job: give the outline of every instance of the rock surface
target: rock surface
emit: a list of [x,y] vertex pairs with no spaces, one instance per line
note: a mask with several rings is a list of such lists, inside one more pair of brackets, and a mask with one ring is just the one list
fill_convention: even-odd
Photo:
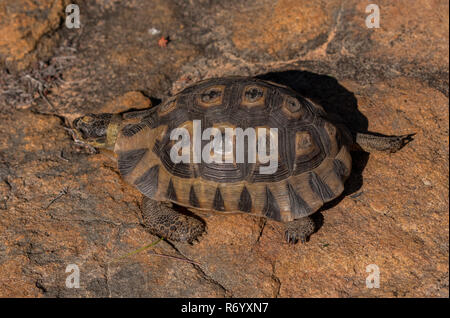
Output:
[[[0,38],[0,98],[0,121],[0,297],[94,297],[448,297],[449,190],[448,115],[448,1],[377,1],[381,12],[379,29],[368,29],[365,24],[365,4],[360,1],[243,1],[213,2],[200,0],[186,1],[79,1],[82,28],[66,29],[61,22],[65,1],[27,1],[5,0],[0,5],[0,33],[8,36]],[[322,225],[306,244],[291,246],[283,242],[281,224],[241,215],[228,216],[212,215],[206,218],[207,231],[195,245],[162,241],[138,253],[131,252],[159,239],[144,230],[140,208],[141,195],[119,177],[115,163],[107,153],[93,153],[75,144],[64,128],[65,123],[84,113],[148,107],[197,80],[224,75],[257,75],[289,86],[319,103],[327,110],[343,114],[350,127],[389,134],[416,133],[414,141],[395,154],[354,154],[354,168],[343,196],[317,213],[316,218]],[[68,264],[78,264],[81,275],[79,289],[65,288]],[[367,267],[376,264],[380,271],[380,287],[366,288]],[[54,56],[38,68],[25,69],[38,59],[49,58],[48,52],[59,47]],[[161,36],[170,39],[165,49],[157,44]],[[24,105],[19,94],[30,96]]]
[[6,67],[10,67],[16,70],[22,70],[37,62],[39,58],[48,58],[52,55],[52,50],[59,38],[55,31],[60,27],[64,14],[65,6],[70,2],[66,0],[44,0],[39,2],[28,0],[18,0],[14,1],[2,1],[0,4],[0,35],[0,60]]

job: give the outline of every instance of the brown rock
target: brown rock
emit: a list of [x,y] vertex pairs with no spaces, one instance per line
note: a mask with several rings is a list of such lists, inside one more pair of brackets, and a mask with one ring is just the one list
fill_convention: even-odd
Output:
[[[380,8],[380,29],[371,29],[370,39],[374,42],[367,54],[373,57],[377,56],[390,57],[398,63],[411,63],[411,68],[416,67],[416,63],[431,65],[442,68],[448,68],[448,46],[449,26],[448,22],[449,16],[449,2],[441,0],[435,1],[413,1],[404,0],[400,1],[381,1],[377,2]],[[365,3],[359,1],[357,8],[360,12],[364,12]]]
[[132,109],[143,109],[151,107],[151,101],[147,98],[140,92],[132,91],[133,92],[128,92],[121,96],[106,104],[101,110],[101,112],[106,112],[117,113]]
[[[148,108],[152,106],[151,100],[146,97],[140,92],[135,91],[131,91],[108,102],[104,105],[97,108],[99,109],[93,112],[98,113],[118,113],[123,112],[129,110],[136,110]],[[70,113],[63,113],[62,115],[66,118],[69,123],[73,121],[76,118],[83,115],[85,113],[72,112]]]
[[[77,114],[88,112],[98,112],[103,105],[131,91],[141,92],[148,96],[159,98],[164,97],[177,73],[182,66],[197,56],[199,50],[187,37],[189,30],[185,25],[186,22],[178,18],[179,12],[173,3],[161,0],[154,1],[150,4],[138,1],[112,3],[108,1],[95,3],[88,0],[80,10],[88,11],[92,22],[85,20],[82,26],[82,33],[78,35],[71,31],[63,34],[79,45],[72,64],[63,75],[65,83],[57,89],[53,89],[53,94],[48,98],[54,103],[63,106],[58,109],[58,114],[64,115]],[[155,28],[171,39],[170,45],[163,49],[158,46],[159,34],[152,34],[151,28]],[[43,112],[52,113],[56,112],[46,104],[41,104],[38,109]],[[115,18],[110,17],[111,12],[115,12]]]
[[53,47],[55,46],[57,39],[53,34],[60,24],[65,11],[65,7],[68,1],[64,0],[55,1],[51,0],[39,1],[39,2],[27,0],[13,0],[0,2],[0,34],[2,34],[0,41],[0,62],[5,64],[8,68],[12,68],[18,70],[22,70],[28,67],[33,63],[37,62],[38,58],[47,58],[51,56]]
[[[55,109],[40,98],[32,111],[18,111],[0,104],[0,296],[173,297],[448,297],[448,173],[448,53],[442,48],[448,44],[447,4],[441,1],[381,2],[381,29],[365,28],[365,5],[361,2],[326,1],[314,3],[256,1],[245,5],[235,0],[224,6],[217,2],[210,6],[198,1],[173,3],[164,1],[147,2],[135,1],[124,2],[98,1],[86,4],[91,14],[81,40],[76,38],[73,65],[63,72],[63,82],[47,94]],[[342,115],[351,128],[390,134],[416,133],[413,141],[396,154],[353,154],[353,171],[343,196],[315,215],[319,228],[306,244],[290,246],[283,241],[281,224],[243,215],[212,215],[205,217],[207,231],[195,245],[161,242],[139,253],[132,252],[158,239],[143,228],[140,208],[141,194],[122,180],[113,161],[102,154],[93,154],[75,145],[64,129],[60,116],[72,117],[84,113],[146,107],[150,105],[146,95],[163,99],[172,85],[180,89],[198,79],[232,74],[257,75],[288,85],[331,111]],[[65,288],[67,264],[78,264],[82,273],[79,290]],[[380,288],[366,288],[367,265],[376,264],[380,270]],[[171,42],[164,50],[156,42],[161,36],[170,36]],[[161,34],[148,33],[152,27],[160,30]]]
[[260,53],[265,52],[278,59],[288,58],[293,52],[298,53],[316,46],[324,42],[334,23],[333,12],[338,6],[336,1],[325,1],[303,2],[292,0],[284,0],[276,2],[264,1],[255,5],[243,4],[241,10],[237,10],[233,16],[232,28],[233,28],[232,40],[237,49]]

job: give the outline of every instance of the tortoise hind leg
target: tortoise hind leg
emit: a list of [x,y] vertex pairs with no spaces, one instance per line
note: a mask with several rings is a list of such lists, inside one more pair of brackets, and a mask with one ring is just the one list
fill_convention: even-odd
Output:
[[288,243],[296,244],[299,241],[305,243],[308,237],[314,232],[315,228],[315,224],[312,218],[308,216],[285,223],[285,238]]
[[403,135],[399,136],[386,136],[374,134],[360,133],[356,133],[356,145],[364,151],[370,152],[374,151],[395,152],[399,150],[408,143],[413,140],[414,134]]
[[144,197],[142,204],[142,211],[144,219],[144,224],[150,232],[157,235],[170,240],[184,242],[192,243],[198,236],[204,232],[205,228],[204,223],[197,219],[178,212],[160,202]]

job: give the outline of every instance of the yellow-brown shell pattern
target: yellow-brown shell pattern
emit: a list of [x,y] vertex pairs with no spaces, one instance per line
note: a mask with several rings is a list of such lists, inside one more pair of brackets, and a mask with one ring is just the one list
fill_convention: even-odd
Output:
[[[126,124],[119,134],[115,149],[118,156],[119,169],[125,180],[134,185],[145,195],[155,200],[169,201],[192,209],[214,211],[221,213],[246,213],[263,216],[284,222],[307,216],[315,212],[325,203],[339,196],[343,191],[345,182],[351,171],[351,158],[347,145],[343,144],[340,132],[335,125],[322,117],[323,112],[316,105],[287,88],[268,82],[251,78],[231,77],[203,81],[187,88],[158,106],[138,123]],[[202,128],[215,127],[222,130],[226,128],[278,128],[278,167],[273,174],[261,174],[259,169],[262,165],[257,158],[256,163],[215,163],[173,163],[170,157],[170,150],[174,143],[170,138],[170,132],[177,127],[187,128],[192,137],[194,120],[200,120]]]

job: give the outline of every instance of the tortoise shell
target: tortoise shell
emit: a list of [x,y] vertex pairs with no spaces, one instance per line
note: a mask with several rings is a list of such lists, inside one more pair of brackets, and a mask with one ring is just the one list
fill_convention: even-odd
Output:
[[[151,109],[138,121],[126,123],[119,133],[115,147],[120,172],[126,181],[136,186],[146,196],[157,201],[169,201],[191,209],[214,211],[220,213],[247,213],[266,217],[279,221],[285,222],[311,215],[325,203],[339,196],[344,190],[344,182],[351,172],[351,157],[347,146],[342,140],[341,131],[332,123],[327,120],[324,110],[287,87],[254,78],[231,77],[205,80],[187,88],[158,106]],[[259,167],[264,165],[257,159],[255,163],[213,163],[181,163],[173,163],[169,152],[176,141],[170,139],[171,130],[184,127],[192,134],[194,120],[200,120],[201,127],[235,128],[239,127],[243,129],[263,127],[278,129],[278,167],[274,173],[262,174]]]

